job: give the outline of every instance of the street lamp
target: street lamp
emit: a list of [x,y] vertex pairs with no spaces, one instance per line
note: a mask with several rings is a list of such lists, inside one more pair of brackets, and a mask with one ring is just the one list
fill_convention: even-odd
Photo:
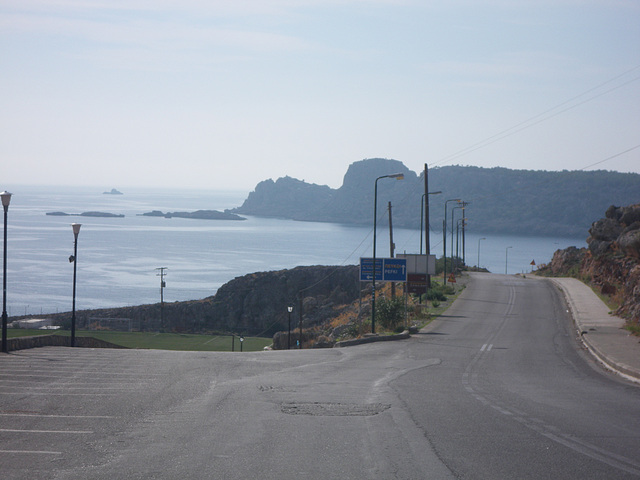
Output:
[[444,262],[443,279],[443,283],[446,284],[447,280],[446,274],[447,270],[446,253],[446,233],[447,227],[446,229],[447,221],[447,204],[450,202],[455,202],[460,203],[462,199],[456,198],[458,199],[450,199],[445,201],[445,205],[443,225],[443,256]]
[[290,349],[290,345],[291,325],[291,314],[293,310],[293,304],[291,304],[287,307],[288,313],[288,334],[287,341],[288,349]]
[[478,243],[478,251],[477,253],[478,257],[477,264],[478,272],[480,269],[480,241],[482,240],[486,240],[486,237],[481,237],[483,238],[479,238]]
[[384,175],[376,178],[374,192],[374,217],[373,240],[373,267],[372,290],[372,333],[375,333],[375,301],[376,291],[375,287],[376,277],[376,238],[377,216],[377,190],[378,180],[385,178],[394,178],[401,181],[404,177],[404,173],[395,173],[397,174]]
[[4,211],[4,236],[3,259],[3,300],[2,323],[2,352],[7,354],[7,322],[6,299],[6,291],[7,261],[7,227],[8,209],[12,194],[4,190],[0,195]]
[[[435,192],[428,192],[428,194],[422,194],[421,205],[421,213],[420,218],[421,216],[420,237],[420,255],[422,255],[423,243],[423,231],[425,230],[424,223],[425,220],[424,209],[426,205],[428,211],[429,202],[427,195],[434,195],[441,194],[441,191],[437,191]],[[428,225],[427,224],[426,232],[427,244],[428,240],[429,230]],[[429,255],[430,253],[428,247],[426,254]]]
[[71,225],[73,230],[74,238],[74,255],[69,258],[69,261],[74,264],[73,279],[73,291],[72,310],[71,333],[71,341],[70,343],[71,347],[75,347],[75,335],[76,317],[75,310],[76,288],[77,257],[77,242],[81,224],[77,223],[72,223]]
[[508,256],[508,251],[510,248],[514,248],[511,246],[507,246],[505,250],[505,275],[507,274]]

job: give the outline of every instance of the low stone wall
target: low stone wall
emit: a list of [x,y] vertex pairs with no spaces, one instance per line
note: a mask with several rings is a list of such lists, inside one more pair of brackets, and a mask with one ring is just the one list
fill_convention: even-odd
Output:
[[[33,348],[49,346],[70,346],[70,337],[59,335],[42,335],[40,336],[20,337],[7,339],[7,345],[8,351],[12,351]],[[91,348],[116,348],[120,349],[125,347],[117,345],[101,340],[96,339],[92,337],[76,337],[76,347]]]
[[366,336],[361,338],[336,342],[334,348],[344,347],[364,344],[376,342],[387,341],[401,340],[410,338],[409,330],[406,330],[400,334],[390,335],[384,335],[380,336],[376,335]]

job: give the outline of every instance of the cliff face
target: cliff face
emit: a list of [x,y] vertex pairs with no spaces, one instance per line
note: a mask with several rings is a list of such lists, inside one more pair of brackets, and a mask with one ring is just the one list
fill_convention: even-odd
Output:
[[589,231],[590,236],[587,240],[588,248],[580,250],[574,247],[557,251],[549,265],[541,269],[541,274],[566,275],[578,277],[590,283],[604,295],[609,296],[615,303],[621,305],[614,313],[628,319],[630,323],[640,324],[640,204],[623,207],[611,206],[606,212],[605,217],[593,223]]

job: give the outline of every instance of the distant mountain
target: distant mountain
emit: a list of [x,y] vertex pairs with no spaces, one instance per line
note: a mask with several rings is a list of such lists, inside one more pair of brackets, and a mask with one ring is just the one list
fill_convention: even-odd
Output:
[[[555,172],[455,166],[429,168],[429,188],[430,192],[443,191],[441,195],[429,195],[431,231],[442,231],[445,200],[460,198],[469,204],[465,210],[468,232],[581,237],[609,206],[640,203],[640,174],[603,171],[565,171]],[[260,182],[241,206],[230,211],[240,214],[286,218],[298,220],[373,225],[374,185],[377,177],[403,172],[404,180],[388,178],[378,180],[378,202],[379,226],[385,225],[387,204],[391,201],[394,227],[419,228],[422,195],[424,191],[423,171],[417,174],[396,160],[376,158],[355,162],[349,166],[341,187],[337,189],[308,183],[288,177]],[[450,228],[451,208],[458,205],[450,202],[448,206],[448,228]],[[462,218],[461,209],[456,209],[455,219]]]

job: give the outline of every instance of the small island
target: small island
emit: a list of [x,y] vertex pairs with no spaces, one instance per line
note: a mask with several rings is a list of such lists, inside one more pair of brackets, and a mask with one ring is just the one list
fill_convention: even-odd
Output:
[[215,210],[199,210],[192,212],[168,212],[164,213],[161,211],[155,210],[151,212],[143,213],[142,216],[146,216],[170,218],[174,217],[179,218],[201,219],[208,220],[246,220],[245,218],[227,211],[223,212]]
[[114,188],[109,191],[102,192],[104,193],[102,194],[113,195],[123,195],[123,193]]
[[58,211],[53,212],[47,212],[46,215],[53,216],[75,216],[92,217],[115,218],[122,218],[126,215],[120,214],[116,214],[104,212],[92,211],[85,212],[77,214],[78,213],[69,213]]

